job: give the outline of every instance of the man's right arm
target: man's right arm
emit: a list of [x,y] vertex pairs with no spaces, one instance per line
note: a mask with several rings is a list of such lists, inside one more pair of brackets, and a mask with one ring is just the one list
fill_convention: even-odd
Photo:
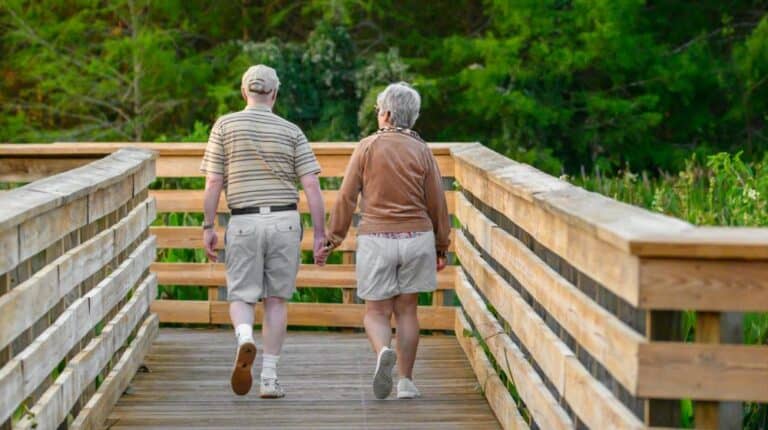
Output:
[[223,185],[223,175],[212,173],[208,173],[206,177],[206,184],[204,194],[204,200],[203,204],[204,214],[204,226],[209,228],[204,228],[203,239],[207,256],[213,262],[217,261],[216,246],[218,242],[218,237],[213,227]]

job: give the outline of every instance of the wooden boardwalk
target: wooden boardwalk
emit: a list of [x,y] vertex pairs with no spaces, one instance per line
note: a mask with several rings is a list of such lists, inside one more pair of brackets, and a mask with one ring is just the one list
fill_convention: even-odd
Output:
[[[374,399],[369,383],[375,362],[363,333],[290,332],[280,363],[281,381],[287,391],[287,397],[279,400],[261,400],[254,389],[248,396],[238,397],[231,393],[228,378],[234,352],[234,339],[230,330],[162,329],[145,361],[150,371],[138,373],[127,392],[113,410],[106,424],[110,429],[149,428],[352,429],[494,429],[500,427],[480,391],[469,363],[454,336],[423,336],[414,375],[423,395],[422,400],[400,401],[393,397],[383,401]],[[259,357],[254,372],[258,376],[261,361]]]

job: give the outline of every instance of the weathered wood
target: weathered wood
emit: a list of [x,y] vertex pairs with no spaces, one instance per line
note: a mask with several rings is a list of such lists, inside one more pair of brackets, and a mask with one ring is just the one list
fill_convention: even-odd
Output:
[[[646,339],[656,341],[682,341],[682,313],[673,311],[661,311],[655,310],[646,312]],[[658,426],[677,427],[681,421],[681,408],[680,401],[676,399],[665,399],[651,398],[644,401],[644,422],[651,426]]]
[[[152,200],[147,200],[144,206],[137,207],[119,223],[67,252],[45,267],[32,277],[0,298],[0,350],[39,319],[74,288],[106,265],[138,237],[148,224],[146,217],[146,205],[153,205]],[[118,242],[114,241],[115,236],[122,239]]]
[[496,373],[487,358],[478,341],[471,336],[471,328],[464,313],[460,310],[455,317],[455,330],[459,344],[468,358],[483,393],[491,408],[504,429],[525,429],[530,428],[518,411],[515,401]]
[[724,260],[720,261],[670,258],[672,259],[642,259],[640,265],[640,304],[643,308],[681,310],[694,309],[706,311],[768,311],[768,261],[746,261]]
[[[295,326],[359,327],[363,327],[363,320],[365,305],[359,304],[303,303],[288,303],[288,325]],[[191,301],[157,300],[152,305],[152,311],[158,314],[162,322],[177,323],[197,323],[230,324],[229,309],[229,303],[221,301]],[[421,306],[417,309],[421,328],[427,330],[452,330],[454,307],[443,307]],[[261,319],[263,314],[263,309],[261,304],[255,306],[257,322]]]
[[[154,226],[150,228],[150,233],[158,236],[158,248],[183,249],[203,248],[202,237],[202,231],[200,227],[180,227]],[[344,252],[354,251],[356,248],[357,236],[357,229],[352,227],[345,239],[336,250]],[[301,250],[313,250],[314,238],[313,231],[310,229],[304,231],[301,243]],[[216,232],[220,239],[217,244],[217,249],[224,249],[224,243],[223,239],[225,232],[225,228],[217,227]],[[454,252],[455,235],[456,229],[451,232],[451,244],[449,251]]]
[[[229,379],[235,348],[232,330],[170,329],[164,327],[144,361],[150,372],[138,372],[103,426],[111,428],[192,428],[197,427],[267,429],[281,428],[300,429],[413,429],[494,430],[500,427],[481,392],[466,357],[455,339],[448,337],[422,336],[414,371],[415,381],[424,396],[421,400],[399,401],[392,396],[384,401],[375,400],[369,380],[375,367],[375,359],[364,333],[312,332],[289,332],[279,366],[280,379],[287,392],[287,397],[279,401],[258,400],[258,385],[244,398],[234,397],[229,386]],[[257,377],[261,360],[257,358],[254,372]],[[256,330],[257,345],[261,345],[262,339]]]
[[13,359],[0,368],[0,423],[4,422],[9,419],[18,406],[19,398],[19,393],[23,392],[23,374],[21,362],[17,359]]
[[[695,339],[697,343],[714,344],[718,344],[720,340],[720,313],[696,311],[696,318]],[[717,430],[719,427],[719,404],[716,402],[697,400],[694,403],[694,420],[696,427],[705,430]]]
[[[507,375],[510,380],[514,381],[516,391],[521,397],[539,428],[546,429],[572,429],[575,425],[547,388],[541,377],[537,373],[520,350],[505,332],[503,328],[488,310],[483,300],[463,275],[457,274],[456,292],[461,301],[465,314],[473,323],[480,337],[487,345],[496,362]],[[457,337],[463,335],[457,331]]]
[[20,242],[19,235],[19,230],[17,226],[4,231],[0,231],[0,249],[3,249],[3,255],[0,259],[0,273],[5,273],[18,265],[20,261],[19,246]]
[[[457,200],[464,224],[478,240],[485,251],[506,268],[534,299],[584,348],[610,371],[613,376],[632,393],[637,387],[637,361],[631,358],[637,356],[638,347],[644,340],[642,336],[627,326],[615,316],[607,311],[552,269],[524,244],[498,227],[468,202],[460,195]],[[461,233],[457,234],[458,257],[470,272],[478,274],[480,255]],[[473,264],[477,269],[472,271]]]
[[738,400],[762,402],[768,401],[768,384],[764,384],[768,377],[768,346],[746,345],[696,344],[653,342],[641,346],[639,357],[640,370],[638,392],[643,396],[659,398],[690,398],[702,400]]
[[157,317],[153,315],[145,320],[129,348],[125,350],[120,359],[105,379],[95,394],[90,399],[83,410],[79,413],[72,425],[71,429],[101,429],[112,408],[116,404],[136,373],[157,335],[159,330]]
[[[223,263],[153,263],[151,267],[152,271],[158,274],[160,285],[226,286],[225,267]],[[302,264],[298,273],[297,286],[302,287],[333,288],[356,288],[355,265],[330,264],[322,267],[311,264]],[[438,289],[452,289],[455,266],[449,266],[438,274]]]
[[[192,212],[201,213],[202,211],[204,190],[150,190],[150,195],[155,196],[158,202],[158,212]],[[334,207],[338,194],[338,190],[322,190],[323,198],[327,212]],[[445,194],[449,213],[454,213],[455,209],[455,191],[446,191]],[[298,210],[302,213],[309,213],[309,207],[303,192],[302,192],[299,199]],[[217,212],[222,213],[230,212],[224,195],[221,195],[217,209]]]
[[[478,288],[497,312],[506,322],[547,378],[581,420],[591,428],[639,428],[641,423],[606,387],[592,377],[569,348],[559,338],[514,288],[505,281],[485,262],[478,258],[461,259],[465,269],[474,279]],[[461,276],[461,271],[457,271],[457,276]]]
[[134,196],[133,181],[133,177],[129,176],[119,182],[94,192],[88,195],[88,223],[92,222],[112,212],[124,204]]
[[40,252],[72,231],[87,224],[87,200],[83,198],[26,220],[19,225],[20,245],[20,261],[25,260]]
[[729,227],[716,227],[702,226],[671,234],[649,235],[640,239],[636,239],[631,242],[631,252],[639,256],[673,258],[730,259],[751,259],[764,260],[768,259],[768,232],[765,228]]

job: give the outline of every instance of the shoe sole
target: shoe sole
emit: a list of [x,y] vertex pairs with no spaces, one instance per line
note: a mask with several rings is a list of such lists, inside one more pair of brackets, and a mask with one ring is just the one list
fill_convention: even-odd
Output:
[[255,360],[257,351],[255,345],[251,343],[245,343],[239,346],[236,357],[231,376],[231,386],[234,393],[241,396],[246,395],[251,389],[253,380],[252,373],[252,365]]
[[373,381],[373,389],[375,397],[379,399],[387,398],[391,393],[393,388],[392,371],[396,363],[396,353],[392,350],[387,350],[381,355]]
[[261,393],[260,398],[265,399],[277,399],[285,397],[285,394],[280,395],[274,394],[262,394]]

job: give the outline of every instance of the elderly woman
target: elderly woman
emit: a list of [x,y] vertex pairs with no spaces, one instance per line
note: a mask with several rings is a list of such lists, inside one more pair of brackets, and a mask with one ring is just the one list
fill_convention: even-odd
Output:
[[[380,130],[361,141],[351,156],[337,200],[331,215],[328,239],[324,253],[329,252],[343,241],[348,231],[360,194],[362,219],[359,223],[356,255],[357,293],[366,303],[364,327],[378,359],[372,383],[375,397],[382,399],[389,396],[393,387],[392,372],[398,362],[399,380],[397,387],[397,398],[419,398],[420,393],[413,381],[413,368],[419,340],[419,324],[417,316],[418,293],[435,291],[437,283],[437,272],[445,267],[449,243],[450,223],[439,169],[429,147],[412,128],[419,114],[421,100],[419,94],[405,82],[390,85],[378,95],[376,109]],[[397,353],[390,348],[392,333],[390,320],[394,313],[397,329]]]

